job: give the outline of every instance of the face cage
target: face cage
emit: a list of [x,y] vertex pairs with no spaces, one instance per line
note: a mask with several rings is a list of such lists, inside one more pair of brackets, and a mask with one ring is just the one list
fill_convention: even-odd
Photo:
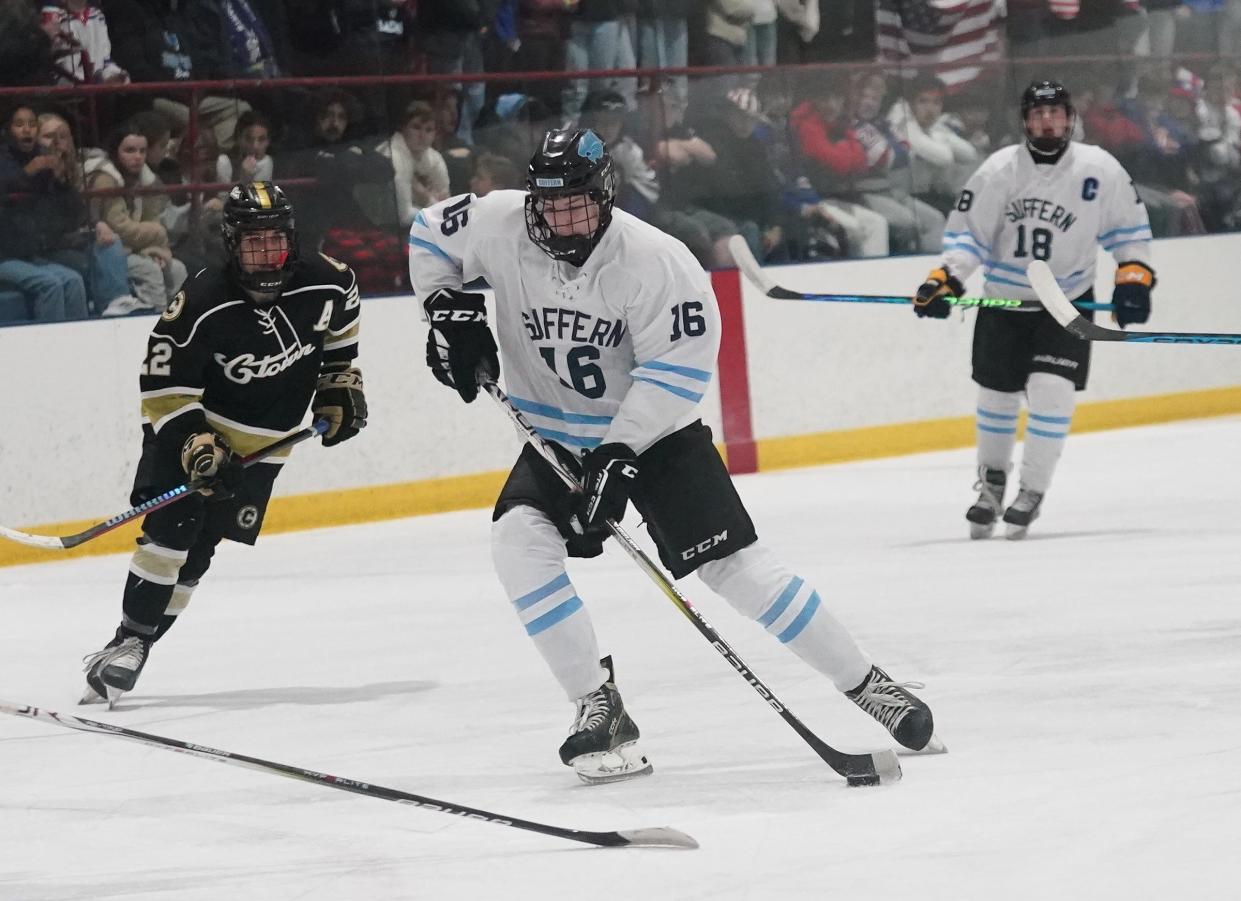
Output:
[[[293,265],[299,256],[295,230],[290,223],[272,224],[249,223],[226,225],[224,229],[224,244],[229,257],[229,265],[234,277],[242,287],[261,293],[275,293],[281,291],[291,276]],[[246,232],[272,230],[282,232],[285,236],[288,250],[282,264],[277,267],[247,271],[242,265],[241,240]]]
[[[1076,112],[1072,106],[1061,103],[1052,104],[1035,104],[1023,110],[1021,118],[1023,133],[1027,145],[1035,152],[1044,156],[1054,156],[1064,150],[1072,140],[1072,136],[1076,121]],[[1038,137],[1032,137],[1026,123],[1029,113],[1041,106],[1057,106],[1065,109],[1066,115],[1066,129],[1062,138]]]
[[[616,179],[613,164],[609,161],[598,177],[601,186],[584,190],[580,187],[563,189],[535,189],[526,197],[525,216],[528,235],[532,241],[551,257],[579,267],[584,264],[611,222],[616,192]],[[599,223],[590,235],[558,235],[543,217],[540,205],[545,200],[584,195],[597,204]],[[579,221],[578,210],[574,210],[570,222],[575,224]],[[586,210],[580,209],[581,216],[585,218]]]

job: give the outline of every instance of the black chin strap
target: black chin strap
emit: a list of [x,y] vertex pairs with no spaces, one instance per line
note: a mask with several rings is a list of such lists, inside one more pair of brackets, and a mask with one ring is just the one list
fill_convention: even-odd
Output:
[[1026,143],[1026,147],[1036,165],[1053,165],[1057,163],[1067,151],[1070,143],[1068,141],[1057,150],[1051,153],[1045,153],[1036,149],[1027,137]]

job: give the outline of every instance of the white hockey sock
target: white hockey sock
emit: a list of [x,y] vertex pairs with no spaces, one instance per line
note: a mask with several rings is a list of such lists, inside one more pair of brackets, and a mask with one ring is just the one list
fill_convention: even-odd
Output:
[[980,465],[1008,472],[1016,440],[1017,425],[1022,395],[1018,392],[1002,392],[980,386],[976,414],[977,458]]
[[1075,391],[1073,383],[1066,378],[1048,373],[1036,372],[1030,375],[1027,384],[1028,420],[1020,472],[1021,487],[1044,494],[1049,487],[1069,431],[1075,404]]
[[556,527],[545,515],[531,507],[521,506],[508,511],[492,526],[492,555],[496,572],[526,631],[570,700],[575,700],[599,688],[607,679],[608,673],[600,664],[598,643],[589,614],[565,572],[566,547]]
[[813,668],[828,676],[840,691],[856,688],[869,673],[870,665],[844,626],[826,610],[817,591],[781,564],[770,550],[755,543],[723,559],[704,564],[697,571],[701,580],[744,615],[755,620],[777,639]]

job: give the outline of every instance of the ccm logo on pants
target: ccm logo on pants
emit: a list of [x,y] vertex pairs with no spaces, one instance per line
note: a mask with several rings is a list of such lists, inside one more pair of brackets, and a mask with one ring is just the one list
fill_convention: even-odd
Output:
[[729,531],[725,531],[710,538],[682,552],[681,556],[683,560],[688,561],[727,540]]

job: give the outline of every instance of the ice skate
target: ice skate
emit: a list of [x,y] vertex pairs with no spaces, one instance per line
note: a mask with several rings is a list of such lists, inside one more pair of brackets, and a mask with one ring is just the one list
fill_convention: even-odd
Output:
[[918,753],[944,753],[947,749],[934,734],[934,724],[931,709],[908,689],[924,687],[922,683],[915,682],[901,683],[895,682],[879,667],[873,665],[867,677],[856,689],[846,692],[846,696],[886,728],[903,747]]
[[1003,500],[1006,484],[1006,471],[980,466],[978,470],[978,480],[973,487],[980,492],[978,498],[965,515],[970,524],[970,539],[983,539],[991,537],[998,517],[1003,509]]
[[1040,514],[1044,494],[1027,489],[1021,488],[1017,497],[1012,505],[1004,512],[1003,519],[1006,525],[1006,538],[1010,540],[1019,540],[1025,538],[1030,525]]
[[614,681],[612,661],[609,655],[599,662],[608,670],[608,680],[596,690],[577,700],[577,716],[571,733],[559,749],[561,761],[574,769],[580,779],[587,784],[599,784],[618,781],[652,773],[653,767],[638,746],[639,729],[627,713]]
[[136,636],[123,637],[118,633],[105,648],[84,658],[87,688],[79,704],[107,703],[110,709],[124,693],[132,690],[145,664],[151,643]]

